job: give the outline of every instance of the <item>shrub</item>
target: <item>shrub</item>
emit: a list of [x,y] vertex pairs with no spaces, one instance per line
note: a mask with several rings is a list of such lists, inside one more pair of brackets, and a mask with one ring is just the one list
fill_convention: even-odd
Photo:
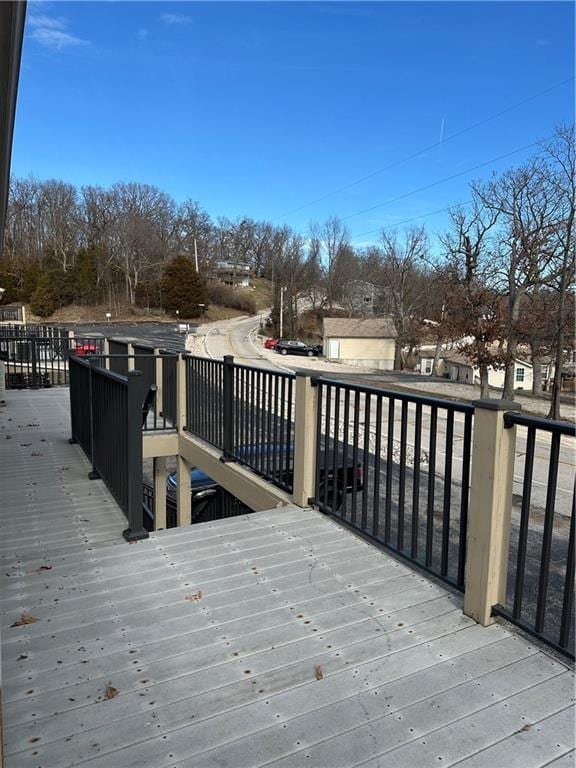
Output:
[[212,282],[208,284],[208,293],[211,303],[239,310],[248,314],[256,314],[256,303],[254,297],[245,293],[240,289],[236,289],[218,282]]

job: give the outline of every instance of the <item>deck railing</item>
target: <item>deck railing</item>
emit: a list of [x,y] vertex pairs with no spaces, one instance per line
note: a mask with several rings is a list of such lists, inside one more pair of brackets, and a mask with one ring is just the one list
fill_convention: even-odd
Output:
[[292,490],[294,415],[294,375],[275,371],[235,364],[231,355],[218,360],[185,355],[187,416],[186,430],[221,450],[225,461],[237,461],[288,492]]
[[[563,477],[563,482],[572,483],[572,489],[559,487],[559,478],[561,447],[574,457],[576,445],[576,426],[569,424],[511,412],[503,414],[505,425],[509,428],[515,425],[523,429],[526,450],[517,452],[515,470],[519,472],[521,481],[519,520],[512,519],[510,542],[510,556],[506,604],[496,604],[494,611],[574,658],[574,632],[575,524],[573,476]],[[534,478],[537,450],[543,450],[543,443],[547,444],[547,471],[544,509],[534,497],[534,488],[542,482]]]
[[142,377],[140,371],[131,371],[125,376],[110,371],[101,365],[99,359],[83,360],[72,353],[70,357],[71,443],[78,442],[92,465],[90,479],[102,479],[128,519],[128,528],[122,533],[127,540],[143,539],[148,535],[143,526],[142,485],[142,407],[144,396]]
[[473,405],[347,383],[320,377],[316,379],[317,395],[316,473],[314,501],[320,509],[334,515],[365,535],[460,589],[464,589],[464,578],[473,415]]
[[[567,655],[574,656],[573,618],[574,614],[574,452],[566,442],[575,440],[574,426],[521,415],[516,404],[493,400],[465,403],[360,385],[303,372],[295,376],[279,371],[236,364],[231,356],[219,361],[187,355],[153,354],[130,347],[141,354],[124,355],[126,369],[139,365],[145,370],[142,383],[162,382],[164,408],[180,436],[173,449],[183,451],[182,440],[198,438],[219,451],[221,461],[241,464],[287,492],[300,507],[311,503],[371,541],[464,592],[464,612],[487,625],[494,615],[504,616]],[[202,445],[188,446],[178,457],[178,502],[189,511],[178,515],[179,524],[191,521],[185,479],[190,468],[184,456],[193,455]],[[130,378],[104,371],[106,385],[98,379],[102,400],[98,406],[94,383],[97,372],[93,362],[90,401],[97,409],[113,398],[113,385]],[[78,440],[85,445],[95,428],[77,408],[72,415]],[[70,385],[77,399],[87,396],[85,363]],[[242,469],[229,469],[237,478],[229,483],[246,482]],[[213,450],[207,452],[207,465],[214,467]]]

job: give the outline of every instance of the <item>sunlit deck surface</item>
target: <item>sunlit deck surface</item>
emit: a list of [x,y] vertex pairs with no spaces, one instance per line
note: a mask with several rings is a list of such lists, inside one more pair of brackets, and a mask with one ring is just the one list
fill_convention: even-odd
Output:
[[[2,597],[2,678],[6,768],[62,768],[87,764],[93,768],[134,766],[326,768],[425,766],[573,766],[573,671],[499,624],[483,629],[461,613],[461,599],[364,542],[317,512],[289,508],[154,534],[147,541],[129,545],[120,536],[126,521],[101,482],[87,480],[88,465],[78,446],[68,446],[68,390],[7,393],[0,434]],[[26,613],[36,622],[14,626]]]

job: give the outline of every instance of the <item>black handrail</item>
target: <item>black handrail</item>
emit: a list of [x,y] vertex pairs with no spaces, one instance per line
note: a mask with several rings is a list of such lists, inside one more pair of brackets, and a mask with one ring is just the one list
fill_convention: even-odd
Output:
[[[558,479],[563,438],[576,438],[576,428],[570,423],[550,420],[514,412],[506,412],[503,417],[507,428],[515,425],[527,428],[525,450],[516,454],[516,463],[524,456],[521,498],[518,524],[513,514],[510,545],[508,590],[505,603],[493,606],[493,614],[504,617],[569,657],[574,659],[574,580],[575,576],[574,541],[575,496],[572,497],[568,538],[566,538],[566,516],[558,511]],[[534,499],[536,483],[534,475],[538,433],[549,435],[548,469],[542,526],[540,522],[542,515],[541,504]]]

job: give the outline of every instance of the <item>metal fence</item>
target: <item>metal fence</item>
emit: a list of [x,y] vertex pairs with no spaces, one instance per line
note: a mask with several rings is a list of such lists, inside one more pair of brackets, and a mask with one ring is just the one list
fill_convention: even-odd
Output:
[[460,589],[464,589],[464,577],[472,436],[473,406],[454,402],[345,383],[318,377],[317,443],[315,501],[320,509],[336,516],[363,534]]
[[237,461],[288,492],[292,492],[294,429],[294,375],[265,369],[234,364],[232,355],[218,360],[185,355],[187,414],[185,429],[223,451],[223,459]]
[[143,526],[142,485],[142,407],[144,396],[142,376],[139,371],[132,371],[125,377],[105,369],[94,359],[90,362],[82,360],[75,355],[70,356],[71,442],[78,442],[92,465],[91,479],[101,478],[127,517],[129,526],[124,532],[125,539],[132,540],[148,536]]
[[23,319],[23,310],[22,306],[0,306],[0,323],[21,323]]
[[6,389],[44,388],[69,384],[68,367],[68,356],[71,349],[81,355],[98,354],[103,351],[103,337],[70,337],[68,330],[46,326],[32,326],[0,326],[0,359],[5,362],[6,382]]
[[161,415],[174,426],[177,426],[177,377],[178,355],[164,350],[160,350],[160,354],[163,358],[162,363],[162,398],[160,412]]
[[52,338],[66,338],[69,334],[67,329],[60,327],[31,324],[14,324],[9,323],[0,325],[0,337],[29,337]]
[[233,364],[230,359],[232,398],[232,444],[229,451],[233,458],[289,493],[293,490],[294,436],[294,374]]
[[[504,417],[506,427],[517,426],[516,472],[520,474],[521,494],[514,500],[510,540],[507,599],[505,605],[496,605],[493,610],[495,614],[503,616],[574,659],[574,610],[575,544],[574,467],[569,470],[567,459],[574,458],[576,430],[575,425],[509,412]],[[535,461],[543,458],[547,460],[547,473],[544,499],[536,498],[543,482],[535,477]],[[558,486],[560,471],[562,476],[562,487]]]
[[224,449],[224,365],[223,361],[186,355],[184,358],[186,367],[186,430],[222,450]]
[[116,373],[126,376],[129,368],[128,363],[128,354],[129,350],[128,343],[117,339],[109,339],[108,344],[108,350],[110,357],[111,355],[109,366],[110,370]]

